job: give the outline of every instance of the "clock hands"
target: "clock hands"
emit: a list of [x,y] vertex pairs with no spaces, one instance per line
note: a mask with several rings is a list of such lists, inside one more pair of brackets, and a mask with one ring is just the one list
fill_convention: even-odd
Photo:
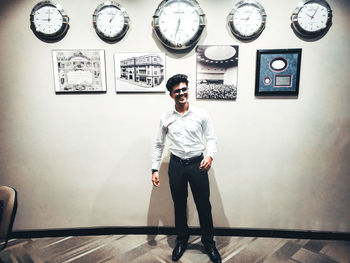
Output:
[[46,21],[50,22],[51,20],[50,16],[51,12],[49,8],[48,10],[48,20]]
[[319,7],[318,5],[312,16],[311,15],[311,19],[313,19],[319,8]]
[[180,17],[179,17],[177,22],[177,26],[175,34],[175,38],[178,32],[181,21]]
[[45,21],[48,22],[49,25],[47,26],[50,26],[50,21],[52,20],[50,14],[51,14],[51,10],[49,9],[48,8],[47,14],[47,18],[42,18],[41,21]]
[[248,11],[251,11],[249,12],[244,11],[246,12],[243,12],[247,15],[245,16],[240,18],[240,20],[243,20],[248,21],[253,11],[253,10],[251,7]]
[[246,20],[248,21],[250,18],[253,11],[253,7],[250,7],[250,11]]
[[[312,15],[310,15],[310,12],[305,12],[306,15],[310,17],[311,21],[313,19],[319,8],[319,7],[318,5],[316,9],[315,7]],[[312,11],[311,9],[310,11]]]
[[114,19],[116,17],[117,13],[115,12],[111,17],[109,21],[110,24]]

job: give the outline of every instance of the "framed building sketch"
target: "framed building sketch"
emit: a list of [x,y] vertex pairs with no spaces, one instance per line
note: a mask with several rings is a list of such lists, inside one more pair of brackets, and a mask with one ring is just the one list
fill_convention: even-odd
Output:
[[116,92],[128,92],[132,93],[137,92],[165,92],[165,54],[160,52],[156,53],[114,53],[115,71],[115,82]]
[[302,50],[300,49],[272,49],[268,50],[258,50],[256,60],[256,73],[255,96],[298,96],[299,90],[300,67]]
[[226,45],[200,45],[196,47],[197,59],[197,70],[196,93],[196,99],[215,99],[234,100],[237,96],[237,82],[238,60],[238,46]]
[[52,50],[55,85],[55,89],[56,93],[91,93],[106,92],[105,58],[104,50]]

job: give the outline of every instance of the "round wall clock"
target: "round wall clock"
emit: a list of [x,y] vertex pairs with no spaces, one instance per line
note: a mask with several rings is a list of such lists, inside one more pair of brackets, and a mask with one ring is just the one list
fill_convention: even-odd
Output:
[[157,8],[154,14],[152,24],[154,32],[158,38],[166,47],[177,50],[183,50],[194,46],[199,40],[206,23],[205,19],[205,15],[202,10],[197,1],[193,0],[163,0]]
[[125,9],[119,4],[113,1],[106,1],[98,6],[95,10],[93,14],[93,25],[98,36],[102,39],[108,42],[116,42],[123,38],[129,28],[129,17]]
[[251,40],[257,38],[265,28],[266,20],[266,14],[264,9],[262,5],[256,1],[252,0],[243,0],[236,3],[228,16],[227,21],[233,35],[242,40]]
[[42,1],[35,5],[31,12],[30,17],[31,28],[35,35],[40,39],[47,42],[54,42],[59,40],[63,38],[67,32],[69,28],[69,18],[64,11],[60,5],[52,1]]
[[332,21],[332,11],[328,3],[324,0],[304,0],[298,4],[294,12],[291,16],[291,21],[294,32],[298,35],[302,37],[310,38],[314,38],[322,36],[326,33],[331,25]]

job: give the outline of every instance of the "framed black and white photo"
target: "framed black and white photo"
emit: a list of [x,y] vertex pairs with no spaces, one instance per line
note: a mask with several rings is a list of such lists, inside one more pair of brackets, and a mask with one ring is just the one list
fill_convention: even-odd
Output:
[[106,92],[105,60],[104,50],[52,50],[55,85],[55,89],[56,93],[91,93]]
[[237,96],[237,82],[238,60],[238,46],[226,45],[199,45],[196,50],[197,56],[197,70],[196,93],[196,99],[213,99],[234,100]]
[[299,90],[300,67],[302,50],[300,49],[270,49],[268,50],[258,50],[256,60],[256,75],[255,96],[298,96]]
[[131,93],[138,92],[165,92],[165,54],[160,52],[155,53],[114,53],[115,71],[115,82],[116,92],[127,92]]

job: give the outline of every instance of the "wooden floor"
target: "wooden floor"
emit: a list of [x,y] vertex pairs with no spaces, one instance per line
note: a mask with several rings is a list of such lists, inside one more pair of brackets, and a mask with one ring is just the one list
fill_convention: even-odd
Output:
[[[19,239],[10,240],[7,248],[0,253],[0,262],[32,263],[65,262],[90,263],[115,262],[130,263],[139,262],[143,263],[172,262],[171,257],[172,250],[175,244],[175,237],[162,235],[155,236],[135,235],[109,235],[107,236],[83,236],[51,238]],[[350,241],[344,241],[306,240],[271,238],[237,237],[216,237],[217,246],[224,262],[245,263],[278,263],[282,262],[297,263],[350,263]],[[211,262],[205,253],[199,236],[192,236],[190,240],[189,247],[179,262],[186,263],[204,263]]]

